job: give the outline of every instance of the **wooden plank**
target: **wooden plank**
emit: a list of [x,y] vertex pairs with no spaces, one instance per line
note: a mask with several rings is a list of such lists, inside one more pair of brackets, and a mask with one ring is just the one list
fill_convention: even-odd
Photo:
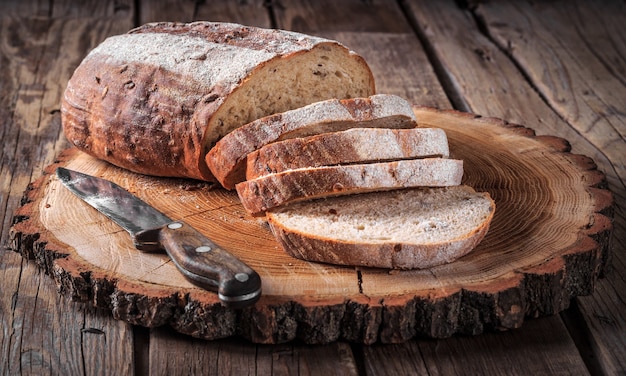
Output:
[[[626,197],[626,155],[623,151],[626,131],[626,114],[621,109],[626,91],[626,61],[623,57],[626,53],[626,43],[622,37],[621,29],[626,19],[626,7],[623,2],[607,0],[592,4],[582,1],[564,6],[563,2],[539,6],[524,2],[513,4],[493,4],[477,7],[476,13],[493,40],[512,57],[550,107],[564,119],[579,136],[571,139],[573,150],[593,157],[600,169],[606,173],[608,183],[615,196],[618,208],[623,208]],[[622,249],[626,244],[626,220],[623,210],[617,209],[615,221],[615,249]],[[501,21],[505,14],[507,18],[506,22]],[[521,35],[518,30],[527,30]],[[593,149],[587,150],[587,144]]]
[[[501,50],[505,45],[512,50],[513,56],[532,56],[540,50],[547,54],[571,53],[571,48],[553,47],[552,51],[536,47],[548,33],[557,41],[577,32],[562,25],[576,25],[577,23],[553,12],[543,20],[543,26],[538,22],[520,25],[534,19],[539,8],[570,9],[569,5],[560,8],[557,4],[536,6],[531,10],[532,5],[523,5],[527,11],[522,14],[514,9],[521,3],[498,2],[499,4],[479,5],[478,10],[486,20],[485,26],[491,34],[502,33],[500,47],[475,29],[472,13],[460,11],[452,2],[435,7],[426,1],[410,1],[409,8],[419,28],[428,31],[428,41],[431,51],[437,58],[454,89],[459,91],[467,109],[484,115],[500,117],[529,126],[543,134],[554,134],[565,138],[571,142],[573,151],[591,156],[609,175],[608,180],[614,183],[618,180],[611,177],[612,161],[605,156],[606,143],[600,143],[602,152],[575,126],[566,121],[576,112],[582,117],[596,116],[592,114],[582,115],[579,109],[568,109],[573,113],[566,116],[553,108],[552,104],[546,103],[542,96],[550,95],[556,97],[563,94],[560,89],[552,94],[544,93],[540,96],[535,93],[540,73],[528,83],[527,74],[516,67],[526,63],[518,61],[511,61]],[[608,284],[607,289],[616,291],[605,297],[600,287],[593,296],[578,299],[582,301],[596,298],[604,302],[596,306],[609,310],[600,314],[589,312],[586,320],[591,327],[601,328],[594,339],[602,345],[599,351],[604,357],[603,361],[618,369],[621,363],[618,359],[624,359],[623,305],[616,306],[611,302],[620,301],[619,295],[624,296],[624,283],[602,280],[598,285]],[[559,63],[548,67],[554,76],[560,75],[567,76],[571,59],[560,58]],[[564,27],[559,30],[535,31],[547,25],[560,25]],[[617,232],[623,234],[623,220],[618,217]],[[505,7],[490,17],[487,9]],[[598,317],[610,317],[608,328]],[[542,62],[535,60],[532,66],[542,66]],[[522,51],[522,46],[526,46],[534,51]],[[623,276],[617,276],[614,280],[623,282]],[[612,329],[613,336],[604,337]],[[616,29],[611,35],[621,35]],[[619,152],[619,148],[614,148],[614,152]],[[554,356],[566,356],[558,353]]]
[[[577,350],[564,329],[563,324],[556,315],[531,321],[525,324],[525,328],[521,330],[487,333],[477,337],[456,337],[443,341],[418,341],[402,347],[396,345],[380,346],[376,345],[364,348],[366,374],[386,375],[407,374],[474,375],[521,375],[558,374],[588,374],[584,364],[577,354]],[[564,354],[554,358],[554,352]],[[555,327],[561,329],[555,331]]]
[[[424,343],[420,348],[422,354],[429,354],[428,359],[434,363],[429,364],[429,368],[438,370],[441,374],[492,375],[569,374],[586,375],[588,372],[575,346],[557,315],[526,322],[524,329],[498,333],[489,333],[471,340],[466,337],[457,337],[446,343],[435,344],[431,343]],[[484,354],[477,354],[477,344],[490,350]]]
[[[435,4],[427,1],[413,0],[408,2],[408,10],[425,39],[433,58],[439,67],[444,80],[447,84],[446,91],[459,93],[450,95],[460,100],[455,103],[455,108],[485,116],[501,118],[509,122],[521,124],[535,130],[537,134],[558,136],[568,140],[573,146],[573,152],[586,155],[594,159],[601,167],[610,165],[607,158],[556,113],[537,93],[533,85],[527,81],[524,75],[510,59],[490,40],[480,32],[471,12],[460,9],[452,0]],[[506,19],[499,21],[506,23]]]
[[[132,330],[127,324],[113,319],[107,314],[59,297],[56,288],[49,278],[39,273],[33,264],[25,264],[22,269],[22,277],[19,284],[19,290],[14,293],[15,300],[5,330],[8,334],[8,354],[2,354],[2,359],[7,355],[4,369],[10,374],[105,374],[109,372],[127,374],[133,371],[132,342]],[[33,279],[28,273],[39,277]]]
[[[6,244],[13,212],[20,204],[21,197],[29,182],[40,176],[45,165],[53,161],[57,153],[68,145],[60,134],[60,100],[66,81],[85,53],[107,35],[115,30],[118,24],[130,21],[130,5],[123,2],[92,2],[78,6],[73,2],[60,2],[50,3],[3,2],[0,6],[0,63],[3,68],[0,74],[0,126],[3,142],[0,154],[0,216],[2,222],[1,244]],[[24,262],[18,254],[2,252],[0,256],[0,278],[2,282],[0,301],[0,319],[3,329],[0,333],[0,362],[10,374],[24,373],[41,374],[73,374],[108,370],[119,373],[132,372],[132,328],[107,316],[96,314],[59,296],[51,279],[39,272],[34,264]],[[100,346],[101,351],[94,354],[91,344]]]
[[[433,3],[426,1],[410,1],[407,9],[427,47],[451,98],[456,98],[455,105],[465,110],[488,116],[493,116],[522,124],[536,130],[540,134],[556,134],[565,138],[574,138],[576,142],[581,138],[548,107],[534,91],[517,68],[493,43],[483,36],[474,22],[471,14],[460,9],[453,1]],[[549,328],[553,335],[573,343],[563,325]],[[567,359],[569,354],[566,348],[554,348],[549,356],[553,359]],[[531,323],[527,321],[521,331],[527,336],[537,335]],[[597,151],[590,144],[583,141],[576,144],[583,150],[598,155]],[[478,358],[468,360],[477,367],[488,359]],[[576,367],[581,373],[586,372],[585,364],[577,360]],[[488,348],[492,351],[494,347],[489,344]],[[520,359],[523,363],[528,360]],[[483,364],[482,369],[487,369]]]
[[156,0],[158,1],[142,1],[138,2],[138,26],[150,22],[159,22],[163,21],[174,22],[189,22],[193,21],[196,10],[196,1]]
[[489,34],[500,47],[509,53],[550,107],[584,138],[604,153],[611,163],[603,168],[610,176],[615,171],[619,180],[609,182],[623,189],[626,179],[626,154],[623,149],[626,136],[626,115],[624,111],[624,98],[626,94],[626,61],[624,57],[626,42],[622,36],[623,27],[626,20],[626,5],[623,1],[606,0],[593,4],[584,1],[568,2],[561,1],[556,3],[535,5],[529,2],[504,2],[477,7],[476,14],[481,18]]
[[422,47],[412,31],[401,10],[396,4],[380,0],[363,2],[358,0],[342,1],[318,1],[311,0],[298,2],[283,2],[273,8],[278,28],[312,34],[336,40],[363,56],[372,69],[375,79],[378,93],[398,94],[416,104],[441,108],[452,108],[436,76]]
[[612,273],[598,284],[596,293],[591,296],[578,298],[578,306],[586,323],[582,328],[590,337],[591,345],[600,368],[607,374],[615,374],[626,369],[626,276],[625,272],[626,256],[620,250],[626,248],[626,185],[626,114],[623,109],[626,91],[626,41],[623,37],[623,26],[626,22],[626,4],[621,1],[606,0],[592,3],[583,1],[534,4],[527,2],[500,2],[480,5],[475,12],[494,41],[511,56],[551,108],[585,139],[607,158],[598,160],[601,169],[606,172],[609,186],[615,194],[617,206],[615,222],[614,253]]
[[272,9],[276,18],[277,26],[282,29],[297,31],[314,35],[322,31],[325,33],[350,32],[377,33],[411,33],[411,28],[409,24],[402,21],[404,17],[400,8],[395,4],[382,0],[361,1],[357,0],[345,0],[340,2],[328,0],[317,1],[313,0],[305,0],[301,1],[286,1],[274,4]]
[[576,322],[577,328],[583,332],[584,337],[590,344],[592,353],[588,355],[591,359],[603,373],[609,375],[626,371],[626,322],[624,316],[625,305],[624,300],[626,284],[623,273],[626,268],[626,264],[623,257],[614,257],[613,272],[604,280],[599,282],[595,293],[591,296],[577,298],[578,306],[585,323]]
[[175,22],[211,21],[214,22],[234,22],[252,26],[267,27],[271,27],[271,20],[264,0],[255,0],[242,2],[238,1],[221,0],[204,2],[192,1],[159,0],[157,1],[139,1],[139,24],[162,21]]
[[198,4],[195,20],[211,21],[216,22],[234,22],[246,25],[269,28],[272,27],[270,13],[267,7],[270,2],[263,0],[249,0],[243,1],[222,0],[218,1],[209,1]]
[[369,65],[375,78],[377,92],[398,95],[417,105],[447,109],[451,106],[418,40],[414,35],[409,33],[353,32],[317,32],[319,35],[339,41],[358,53],[365,58]]
[[349,346],[343,342],[320,346],[308,346],[300,344],[288,344],[272,346],[260,346],[234,339],[221,340],[209,342],[180,335],[167,328],[152,329],[150,340],[150,362],[149,375],[229,374],[288,375],[292,374],[307,375],[336,374],[341,375],[357,375],[356,364]]
[[77,335],[72,342],[80,343],[80,352],[84,366],[84,375],[108,375],[114,372],[120,374],[131,374],[137,369],[134,352],[135,348],[135,331],[125,323],[119,320],[112,319],[109,312],[84,305],[74,304],[72,309],[76,310],[84,316],[80,330],[80,342]]

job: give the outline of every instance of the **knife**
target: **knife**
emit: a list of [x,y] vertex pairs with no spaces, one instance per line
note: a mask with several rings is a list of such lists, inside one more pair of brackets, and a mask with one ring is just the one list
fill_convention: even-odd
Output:
[[118,185],[110,181],[60,167],[56,171],[57,176],[64,186],[81,199],[115,222],[129,233],[136,248],[144,252],[154,252],[165,251],[182,274],[192,283],[202,288],[217,292],[220,301],[227,307],[240,308],[253,304],[261,297],[261,280],[258,274],[247,265],[200,233],[182,220],[174,221]]

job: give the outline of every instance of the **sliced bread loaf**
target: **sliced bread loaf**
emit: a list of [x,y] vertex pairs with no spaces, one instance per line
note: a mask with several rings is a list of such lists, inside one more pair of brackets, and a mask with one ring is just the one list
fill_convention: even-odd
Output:
[[332,196],[424,186],[429,187],[435,187],[460,185],[463,173],[463,164],[461,160],[438,158],[419,159],[365,164],[314,167],[291,170],[264,176],[237,184],[236,189],[243,207],[252,215],[257,216],[272,208],[294,202]]
[[465,186],[455,187],[410,189],[337,197],[297,203],[268,211],[267,218],[272,230],[283,249],[294,257],[311,261],[345,265],[406,269],[427,268],[451,262],[468,253],[481,241],[487,232],[495,210],[495,203],[487,193],[476,193],[472,188]]
[[189,24],[171,23],[157,23],[144,25],[125,34],[110,37],[90,52],[76,69],[68,83],[62,102],[62,120],[66,138],[81,150],[126,169],[149,175],[187,177],[206,180],[214,180],[205,162],[205,155],[217,140],[234,129],[255,119],[332,98],[366,97],[375,93],[373,76],[364,59],[337,42],[293,32],[244,26],[230,23],[197,22]]
[[281,140],[323,133],[340,131],[357,127],[412,128],[417,125],[411,105],[404,99],[394,95],[381,94],[365,98],[359,98],[343,100],[334,99],[318,102],[296,109],[272,115],[256,120],[237,129],[224,136],[208,153],[206,157],[206,162],[215,177],[225,188],[230,189],[234,188],[235,184],[245,180],[246,156],[250,153],[268,144]]
[[449,157],[448,141],[445,133],[442,129],[434,128],[393,129],[379,128],[355,128],[348,130],[286,140],[269,144],[251,153],[247,157],[246,179],[250,180],[262,176],[287,170],[307,167],[330,166],[344,164],[366,163],[432,157]]

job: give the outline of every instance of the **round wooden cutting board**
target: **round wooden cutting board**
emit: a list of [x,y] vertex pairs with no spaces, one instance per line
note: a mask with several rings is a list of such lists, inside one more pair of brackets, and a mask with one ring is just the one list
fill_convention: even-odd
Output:
[[[238,334],[256,343],[280,343],[298,338],[310,344],[344,340],[366,343],[405,341],[415,336],[446,337],[456,333],[479,334],[486,330],[519,328],[526,317],[554,314],[568,307],[571,297],[590,294],[608,259],[613,201],[603,176],[589,158],[569,153],[569,143],[556,137],[536,136],[528,128],[470,114],[426,108],[414,108],[421,127],[443,127],[450,141],[451,157],[464,160],[464,184],[489,192],[496,202],[496,212],[487,236],[471,253],[450,264],[423,270],[402,271],[345,267],[313,263],[291,258],[280,249],[264,220],[246,215],[235,193],[196,181],[136,175],[91,157],[75,149],[68,149],[25,194],[24,204],[16,214],[9,247],[34,261],[55,279],[61,292],[111,311],[116,318],[144,326],[171,325],[176,331],[211,340]],[[53,174],[58,165],[114,181],[174,219],[182,219],[254,268],[263,280],[263,294],[257,305],[238,311],[223,307],[214,293],[198,289],[185,280],[165,254],[146,254],[136,250],[126,232],[66,190]]]

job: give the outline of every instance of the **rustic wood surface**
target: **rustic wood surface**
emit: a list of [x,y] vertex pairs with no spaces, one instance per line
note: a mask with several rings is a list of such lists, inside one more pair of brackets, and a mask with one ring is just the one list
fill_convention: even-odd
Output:
[[[72,148],[63,152],[42,178],[33,183],[16,215],[17,220],[10,232],[10,246],[53,276],[62,293],[111,311],[117,319],[149,327],[169,324],[179,332],[210,340],[238,334],[253,342],[277,344],[298,339],[313,345],[341,340],[368,344],[404,342],[416,336],[444,338],[457,333],[476,335],[488,330],[520,328],[525,318],[552,315],[568,308],[571,298],[591,293],[608,257],[613,201],[602,173],[598,172],[590,159],[569,153],[569,146],[560,138],[535,136],[530,129],[492,118],[484,118],[466,113],[419,107],[413,110],[421,126],[445,129],[454,158],[464,160],[463,183],[490,194],[498,206],[487,236],[470,254],[454,262],[424,270],[394,271],[325,265],[292,258],[280,249],[263,218],[254,218],[245,212],[235,192],[195,181],[143,176],[121,169]],[[53,171],[60,166],[114,181],[173,219],[182,219],[257,270],[263,282],[263,296],[255,306],[238,313],[222,307],[215,294],[198,289],[186,281],[166,255],[137,252],[128,234],[64,188]]]
[[285,28],[336,38],[365,56],[375,72],[379,92],[397,93],[420,105],[456,109],[502,119],[534,129],[540,135],[554,135],[568,140],[574,153],[590,156],[605,175],[616,200],[611,264],[591,295],[572,299],[569,309],[558,315],[526,321],[521,329],[436,340],[414,339],[402,344],[359,346],[340,341],[319,347],[298,343],[264,346],[234,339],[211,341],[197,340],[165,328],[147,329],[115,319],[108,313],[61,297],[52,279],[16,253],[7,250],[0,253],[0,321],[0,363],[5,374],[179,374],[202,373],[314,374],[327,373],[352,374],[625,374],[626,364],[626,285],[624,249],[626,243],[624,146],[626,49],[622,30],[626,17],[623,1],[488,2],[422,1],[305,1],[245,2],[105,1],[67,2],[3,1],[0,8],[0,134],[3,142],[0,157],[0,209],[2,246],[8,246],[9,232],[27,184],[36,180],[68,145],[60,132],[59,98],[73,70],[87,52],[107,36],[122,33],[142,23],[152,21],[219,20]]

